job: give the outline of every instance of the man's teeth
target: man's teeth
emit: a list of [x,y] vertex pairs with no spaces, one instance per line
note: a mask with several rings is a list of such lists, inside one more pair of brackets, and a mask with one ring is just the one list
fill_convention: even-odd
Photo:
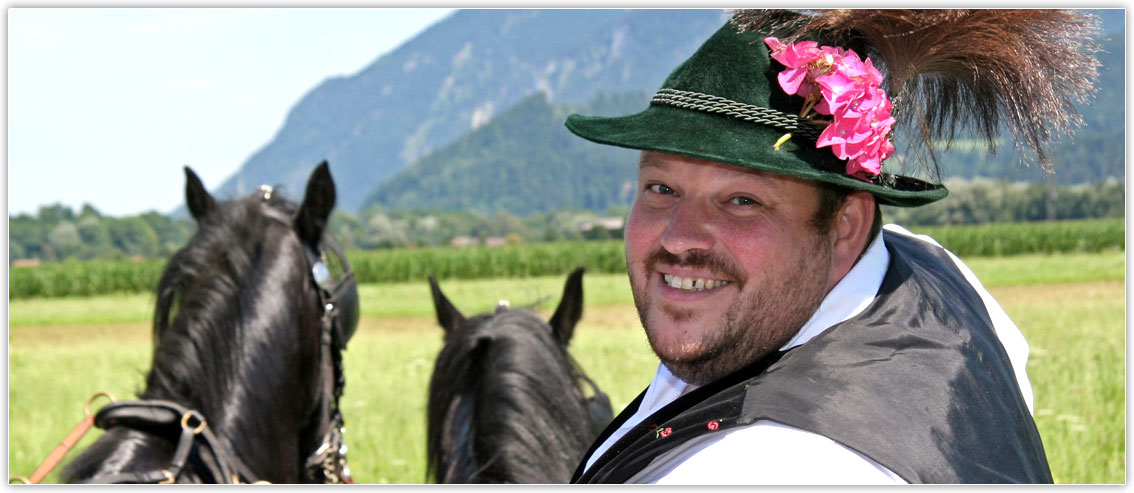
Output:
[[686,278],[679,277],[671,274],[664,274],[664,280],[669,286],[677,289],[701,291],[701,290],[712,289],[730,284],[730,281]]

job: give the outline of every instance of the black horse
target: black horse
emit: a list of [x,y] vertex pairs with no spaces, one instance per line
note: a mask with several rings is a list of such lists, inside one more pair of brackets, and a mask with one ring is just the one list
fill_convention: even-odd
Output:
[[611,403],[568,353],[566,347],[582,314],[582,267],[569,275],[560,304],[547,324],[528,310],[510,310],[502,301],[493,315],[483,314],[466,319],[445,297],[434,278],[430,276],[432,295],[440,326],[445,330],[444,346],[437,357],[429,389],[427,446],[428,474],[437,483],[567,483],[579,460],[612,417]]
[[[68,482],[123,483],[341,482],[348,479],[338,403],[343,384],[340,354],[358,321],[357,292],[350,269],[338,248],[323,237],[335,200],[334,184],[325,161],[312,172],[302,204],[297,207],[266,187],[246,199],[216,202],[193,172],[185,167],[187,208],[199,227],[187,245],[173,255],[159,280],[153,329],[154,351],[144,390],[136,401],[110,403],[97,413],[94,423],[107,431],[63,470],[62,478]],[[343,274],[336,282],[329,273],[327,262]],[[322,253],[329,245],[337,258]]]

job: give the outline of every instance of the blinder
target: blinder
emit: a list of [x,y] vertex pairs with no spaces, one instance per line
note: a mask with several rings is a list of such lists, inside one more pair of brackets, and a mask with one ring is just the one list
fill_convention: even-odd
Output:
[[[329,238],[324,238],[320,245],[321,252],[316,252],[310,249],[306,251],[314,282],[319,288],[321,301],[331,317],[333,338],[339,350],[345,349],[348,342],[357,328],[359,317],[359,304],[356,279],[344,254],[335,242]],[[326,255],[328,249],[333,255]]]

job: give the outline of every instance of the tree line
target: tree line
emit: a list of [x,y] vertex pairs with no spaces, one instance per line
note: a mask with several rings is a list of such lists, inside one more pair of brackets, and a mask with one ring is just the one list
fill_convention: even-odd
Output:
[[186,242],[195,229],[195,224],[186,218],[180,220],[152,211],[138,215],[118,218],[106,216],[87,203],[77,212],[62,204],[40,206],[36,214],[21,214],[9,217],[9,263],[22,259],[32,259],[47,262],[75,259],[79,260],[141,258],[153,258],[169,256]]
[[[452,245],[490,245],[622,238],[621,221],[629,210],[622,206],[599,212],[569,209],[519,216],[503,211],[490,214],[466,211],[416,211],[388,210],[375,206],[356,216],[338,209],[332,216],[329,226],[334,239],[345,249],[361,250]],[[88,203],[76,211],[59,203],[40,207],[36,214],[21,214],[9,217],[9,263],[29,259],[45,262],[69,260],[166,258],[186,243],[197,227],[191,219],[173,217],[154,212],[119,218],[104,216]],[[986,179],[948,181],[950,195],[942,201],[918,208],[883,207],[883,220],[911,227],[1125,217],[1124,181],[1111,180],[1091,185],[1060,186],[1047,183],[1017,183]]]

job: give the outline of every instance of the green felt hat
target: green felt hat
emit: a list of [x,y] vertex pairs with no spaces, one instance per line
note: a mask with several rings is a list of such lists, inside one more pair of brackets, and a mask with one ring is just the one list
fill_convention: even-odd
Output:
[[[577,135],[598,143],[698,158],[843,186],[872,193],[880,204],[907,207],[921,206],[945,197],[949,193],[943,185],[883,172],[869,182],[847,175],[845,161],[838,159],[829,147],[816,148],[815,143],[822,128],[797,117],[802,105],[803,98],[786,94],[778,84],[777,75],[784,67],[772,60],[760,32],[741,32],[733,23],[726,23],[689,58],[671,73],[646,109],[640,113],[617,117],[594,117],[570,115],[566,121],[567,128]],[[788,132],[793,136],[777,149],[774,144]]]

